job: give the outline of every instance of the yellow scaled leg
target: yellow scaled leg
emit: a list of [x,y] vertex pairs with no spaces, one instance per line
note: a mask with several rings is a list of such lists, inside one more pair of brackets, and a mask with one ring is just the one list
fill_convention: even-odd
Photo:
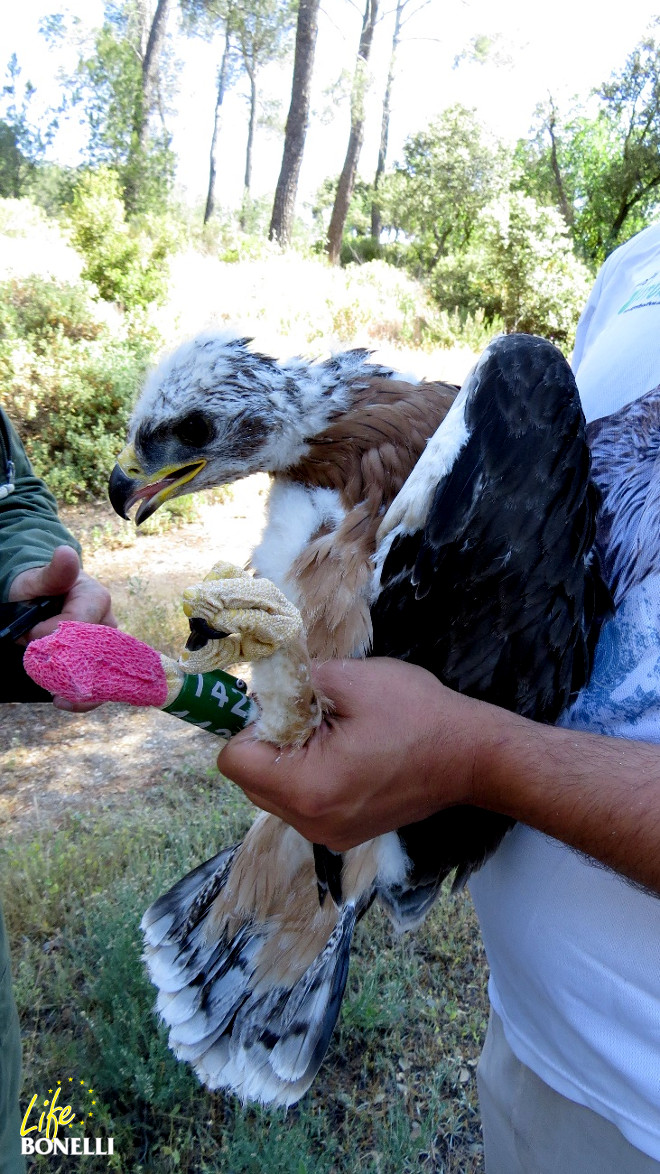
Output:
[[189,618],[200,617],[214,630],[227,633],[224,637],[210,640],[198,651],[183,651],[181,665],[187,673],[204,673],[220,669],[224,670],[238,663],[253,662],[253,686],[262,711],[254,730],[257,737],[283,745],[304,743],[322,719],[322,707],[311,686],[310,665],[301,618],[298,610],[269,579],[252,576],[242,569],[227,563],[218,563],[204,581],[185,590],[183,597],[184,612]]
[[210,641],[199,651],[182,653],[181,661],[187,672],[205,672],[229,667],[240,662],[255,661],[269,656],[302,634],[302,620],[297,610],[269,579],[254,577],[244,570],[229,563],[219,562],[202,582],[186,589],[183,594],[183,608],[186,616],[203,618],[213,629],[227,633],[226,638]]

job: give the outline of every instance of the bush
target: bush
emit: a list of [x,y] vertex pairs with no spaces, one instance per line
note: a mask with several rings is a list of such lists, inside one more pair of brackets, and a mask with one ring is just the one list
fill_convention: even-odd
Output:
[[513,191],[488,209],[469,248],[464,252],[442,258],[434,270],[431,279],[431,289],[438,306],[447,311],[458,308],[466,315],[482,314],[487,322],[500,324],[507,332],[520,331],[543,335],[566,349],[571,348],[579,315],[587,297],[592,280],[588,270],[575,256],[563,221],[555,209],[538,205],[532,198]]
[[60,335],[74,341],[95,339],[103,329],[103,324],[92,316],[89,292],[82,283],[60,283],[35,275],[23,280],[13,279],[3,284],[0,302],[0,339],[25,339],[38,353],[44,353]]
[[505,204],[491,209],[486,228],[486,249],[489,259],[488,306],[491,312],[501,315],[507,330],[540,334],[568,348],[572,346],[577,321],[593,280],[586,266],[576,258],[564,221],[556,209],[539,205],[534,199],[512,191]]
[[444,345],[444,323],[440,323],[436,310],[424,287],[410,278],[406,273],[382,260],[376,260],[362,264],[351,264],[341,271],[334,270],[335,283],[332,291],[326,299],[331,318],[331,332],[341,342],[350,343],[356,338],[367,337],[376,342],[423,348],[435,345],[439,341]]
[[115,326],[114,334],[90,296],[89,290],[81,284],[62,284],[35,276],[0,283],[0,392],[2,400],[25,442],[38,475],[42,475],[59,499],[67,502],[104,495],[107,477],[125,437],[127,418],[151,354],[150,339]]
[[27,196],[50,217],[57,217],[63,209],[72,202],[76,181],[76,173],[74,167],[68,167],[49,162],[40,164],[34,171],[25,184],[25,191]]
[[[427,349],[447,337],[447,326],[423,285],[413,280],[406,272],[382,260],[343,268],[330,266],[324,259],[307,257],[291,249],[284,254],[278,247],[262,241],[262,256],[235,264],[193,251],[176,255],[172,261],[172,301],[153,318],[162,336],[174,342],[207,326],[228,328],[256,338],[259,347],[280,356],[297,351],[317,355],[331,349],[354,345],[420,347]],[[455,342],[460,319],[452,318],[451,345]]]
[[144,309],[150,304],[162,302],[166,298],[168,279],[168,257],[175,244],[175,233],[170,223],[163,217],[144,217],[127,222],[121,197],[118,177],[108,167],[84,174],[77,184],[68,213],[73,243],[85,260],[82,276],[94,283],[102,299],[118,303],[127,310]]
[[370,235],[361,235],[353,234],[344,236],[340,254],[340,265],[346,266],[352,263],[362,264],[382,259],[384,254],[383,247],[380,241],[376,240]]

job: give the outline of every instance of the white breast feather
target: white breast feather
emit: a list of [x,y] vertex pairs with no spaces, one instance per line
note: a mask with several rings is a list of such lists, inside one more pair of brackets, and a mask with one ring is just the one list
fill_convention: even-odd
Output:
[[253,554],[252,563],[257,573],[271,580],[297,607],[301,604],[295,582],[290,576],[291,567],[321,526],[327,525],[333,529],[339,526],[345,515],[338,491],[324,488],[311,488],[295,483],[276,480],[269,496],[266,525],[260,542]]

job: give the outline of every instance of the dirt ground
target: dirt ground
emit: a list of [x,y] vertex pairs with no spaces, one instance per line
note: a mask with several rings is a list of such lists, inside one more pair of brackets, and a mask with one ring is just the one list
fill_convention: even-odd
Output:
[[[0,835],[56,826],[66,813],[131,803],[141,789],[158,784],[168,772],[214,770],[218,747],[211,736],[156,710],[109,704],[87,714],[67,714],[47,704],[0,705]],[[82,540],[85,569],[110,588],[121,627],[147,638],[132,622],[136,608],[148,615],[151,600],[156,608],[166,604],[176,619],[175,604],[183,588],[203,577],[218,558],[244,565],[262,529],[268,481],[259,475],[236,486],[226,502],[199,506],[199,519],[163,533],[135,534],[105,506],[62,510],[66,525]],[[158,647],[158,631],[149,634],[149,642]]]

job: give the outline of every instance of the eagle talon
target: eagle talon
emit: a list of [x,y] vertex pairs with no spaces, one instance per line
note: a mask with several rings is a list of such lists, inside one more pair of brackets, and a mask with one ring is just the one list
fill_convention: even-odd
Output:
[[186,651],[198,651],[205,647],[210,640],[217,640],[227,637],[230,633],[226,631],[212,628],[202,617],[189,617],[190,634],[186,642],[185,647]]
[[183,604],[192,632],[181,660],[187,671],[194,672],[229,667],[239,662],[262,660],[289,646],[302,635],[302,621],[298,611],[283,594],[268,579],[255,577],[229,564],[218,564],[203,582],[184,591]]

